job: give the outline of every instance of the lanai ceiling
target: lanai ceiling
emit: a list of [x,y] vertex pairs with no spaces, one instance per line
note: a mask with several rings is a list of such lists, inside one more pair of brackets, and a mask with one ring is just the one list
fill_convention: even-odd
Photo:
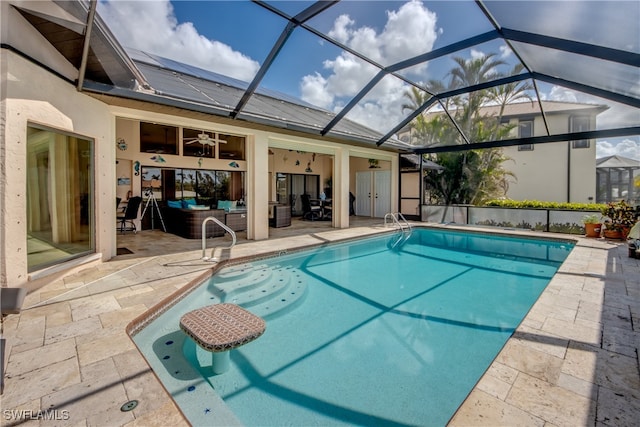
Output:
[[[301,1],[207,2],[212,26],[219,20],[237,20],[246,37],[255,37],[259,65],[250,78],[242,80],[134,49],[123,49],[97,13],[92,21],[90,11],[93,3],[65,1],[56,2],[70,17],[61,20],[60,13],[33,6],[36,2],[15,2],[22,15],[80,70],[79,79],[83,90],[179,107],[239,120],[276,126],[315,135],[380,146],[401,148],[418,153],[582,139],[640,136],[640,2],[634,1],[365,1]],[[610,116],[599,115],[597,129],[571,132],[546,125],[545,134],[524,140],[472,135],[459,120],[460,100],[468,103],[481,97],[487,103],[484,91],[513,92],[514,88],[527,94],[512,101],[532,103],[536,114],[546,117],[545,103],[559,93],[571,94],[572,103],[594,104]],[[342,60],[354,67],[359,74],[350,87],[335,95],[330,106],[302,100],[296,85],[282,85],[282,81],[300,82],[306,72],[294,65],[318,60],[313,52],[325,55],[324,62]],[[394,40],[387,40],[384,49],[372,50],[366,42],[367,28],[375,37],[389,34],[393,19],[411,8],[425,13],[424,19],[431,19],[435,26],[409,44],[394,46]],[[411,129],[427,112],[440,114],[458,134],[444,141],[433,134],[401,140],[401,133]],[[336,23],[345,17],[362,25],[361,38],[341,34]],[[84,56],[81,49],[87,23],[93,23],[89,48]],[[316,75],[326,83],[338,75],[325,76],[326,70],[318,69]],[[482,73],[468,72],[487,58]],[[233,47],[233,34],[227,34],[226,42]]]

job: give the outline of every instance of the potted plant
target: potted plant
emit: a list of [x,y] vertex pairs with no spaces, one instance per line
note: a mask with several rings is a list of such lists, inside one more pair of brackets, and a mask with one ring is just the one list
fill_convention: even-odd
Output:
[[602,224],[600,215],[596,214],[588,214],[583,217],[583,222],[585,226],[585,231],[586,237],[600,237]]
[[617,239],[625,239],[631,227],[635,224],[637,216],[636,209],[628,204],[623,200],[609,203],[602,209],[602,215],[607,218],[604,223],[604,234],[606,238]]

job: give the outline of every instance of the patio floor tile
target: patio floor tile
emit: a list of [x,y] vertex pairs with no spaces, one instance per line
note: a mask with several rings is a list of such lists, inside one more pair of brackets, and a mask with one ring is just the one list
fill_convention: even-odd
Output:
[[522,373],[520,373],[510,392],[506,402],[555,425],[571,427],[592,424],[595,416],[595,402],[590,399],[563,388]]

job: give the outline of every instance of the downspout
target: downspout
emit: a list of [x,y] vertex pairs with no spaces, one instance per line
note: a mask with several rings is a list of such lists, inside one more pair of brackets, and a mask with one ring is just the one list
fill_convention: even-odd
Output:
[[95,15],[97,6],[97,0],[91,0],[87,18],[87,23],[85,33],[81,62],[79,70],[78,75],[77,91],[82,91],[82,89],[88,58],[89,49],[90,45],[90,39],[94,22]]

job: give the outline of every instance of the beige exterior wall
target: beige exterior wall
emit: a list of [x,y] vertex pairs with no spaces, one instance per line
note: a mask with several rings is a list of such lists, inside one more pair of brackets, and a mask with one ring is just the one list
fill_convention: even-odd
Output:
[[[269,237],[268,216],[269,194],[273,184],[268,178],[276,171],[304,171],[308,162],[321,177],[322,186],[330,175],[333,181],[334,217],[332,226],[345,228],[349,225],[348,204],[353,168],[369,168],[368,158],[377,158],[381,167],[392,170],[392,203],[397,205],[397,155],[394,153],[260,130],[249,129],[216,122],[214,117],[207,121],[107,105],[96,99],[77,91],[73,85],[57,77],[19,56],[6,50],[2,50],[3,90],[3,119],[6,123],[2,149],[2,162],[6,169],[6,179],[1,181],[3,234],[2,243],[2,284],[12,286],[34,286],[38,278],[45,278],[51,274],[64,274],[64,270],[80,264],[78,259],[58,266],[54,269],[27,274],[27,241],[25,196],[26,132],[28,123],[43,125],[55,130],[72,133],[95,141],[96,244],[98,255],[86,259],[106,261],[116,254],[115,197],[126,198],[129,189],[133,195],[141,194],[141,182],[135,175],[134,162],[139,161],[142,166],[175,167],[246,171],[248,215],[248,238],[263,239]],[[238,161],[240,168],[230,167],[230,160],[204,159],[199,166],[198,158],[176,155],[163,155],[167,163],[157,164],[150,160],[151,153],[140,153],[139,121],[144,121],[242,135],[247,138],[246,161]],[[281,154],[300,151],[300,165],[296,167],[293,154],[287,162],[268,154],[270,149]],[[117,178],[130,178],[130,186],[117,186]],[[127,150],[121,150],[116,146],[120,137],[127,143]],[[311,153],[317,153],[314,163]]]
[[413,215],[420,216],[420,179],[422,175],[419,171],[414,173],[402,173],[400,188],[400,212],[407,215]]
[[[116,118],[116,139],[123,138],[127,144],[127,151],[117,150],[118,168],[118,177],[133,177],[133,162],[140,161],[142,166],[201,168],[247,172],[248,237],[252,239],[268,239],[268,205],[275,197],[275,177],[278,172],[320,175],[321,191],[328,177],[332,178],[334,212],[342,213],[333,217],[333,227],[348,228],[348,193],[335,184],[344,177],[334,160],[337,153],[349,156],[349,173],[346,177],[350,190],[355,184],[355,171],[368,169],[370,158],[378,159],[381,168],[389,170],[396,168],[392,176],[392,204],[397,204],[397,154],[380,150],[349,146],[333,142],[252,129],[224,124],[212,117],[207,121],[112,106],[111,112]],[[140,153],[139,121],[144,121],[245,136],[247,140],[247,161],[239,161],[239,168],[229,167],[229,160],[203,159],[202,165],[198,167],[198,158],[175,155],[163,155],[166,163],[154,164],[149,153]],[[140,180],[131,178],[133,196],[141,194]],[[118,197],[126,196],[127,187],[117,187]],[[313,172],[304,172],[309,165]]]
[[[77,91],[73,83],[78,75],[77,69],[60,54],[6,2],[0,2],[0,35],[2,41],[58,73],[57,75],[7,49],[0,50],[1,101],[0,156],[2,175],[0,182],[0,286],[37,288],[55,277],[62,276],[92,263],[99,263],[115,256],[117,247],[115,197],[126,198],[129,191],[134,195],[141,194],[141,182],[135,175],[134,162],[139,161],[142,166],[174,167],[246,171],[246,201],[249,207],[247,236],[251,239],[264,239],[269,237],[268,208],[275,172],[285,167],[269,154],[269,149],[304,151],[306,158],[300,160],[302,171],[306,167],[310,153],[318,153],[312,167],[321,177],[321,187],[328,177],[332,177],[334,206],[333,227],[349,227],[348,199],[353,169],[373,157],[391,171],[392,204],[397,205],[397,183],[398,163],[396,154],[375,148],[364,148],[328,141],[236,126],[212,116],[206,118],[201,114],[177,116],[108,105],[103,101]],[[31,273],[27,272],[26,175],[26,150],[27,128],[30,123],[94,141],[94,187],[95,201],[94,210],[96,253]],[[229,165],[230,161],[204,158],[199,165],[199,158],[176,155],[163,155],[167,163],[154,164],[149,153],[140,153],[139,121],[155,122],[174,126],[217,131],[246,137],[246,160],[238,162],[238,169]],[[117,149],[117,142],[121,137],[127,143],[127,150]],[[118,178],[130,178],[130,185],[117,185]],[[8,31],[10,21],[12,32]]]
[[[295,169],[297,174],[306,168],[307,164],[302,162],[303,159],[311,160],[310,153],[317,153],[316,162],[320,158],[324,158],[318,170],[322,170],[320,183],[322,189],[328,176],[332,176],[333,226],[337,228],[347,228],[349,224],[349,191],[355,191],[355,171],[369,169],[369,159],[377,159],[381,167],[391,171],[391,205],[396,207],[398,198],[398,154],[373,148],[356,147],[327,141],[322,141],[305,138],[294,138],[288,135],[272,134],[269,139],[269,147],[284,150],[300,151],[307,154],[301,154],[299,169]],[[271,191],[275,191],[275,172],[280,172],[278,161],[274,158],[273,163],[274,169],[270,169],[272,181],[271,186]],[[287,163],[291,162],[295,165],[295,157],[298,153],[288,155]],[[312,167],[315,171],[312,161]]]
[[[333,155],[307,152],[299,152],[296,150],[289,150],[272,148],[269,157],[270,184],[270,202],[276,201],[276,174],[281,173],[311,175],[319,175],[320,191],[325,188],[327,179],[333,176]],[[312,171],[307,173],[307,165]]]
[[[505,155],[513,160],[504,163],[505,169],[515,173],[515,179],[511,178],[507,195],[508,199],[519,200],[538,200],[543,201],[589,203],[595,201],[596,183],[596,170],[595,166],[596,148],[595,141],[591,140],[589,148],[572,149],[571,142],[547,143],[534,145],[533,151],[519,151],[517,146],[504,148]],[[548,115],[549,127],[553,132],[562,133],[569,132],[570,114]],[[540,115],[534,119],[534,136],[545,135],[544,124]],[[516,126],[519,120],[515,119],[510,122]],[[517,138],[517,127],[512,135]],[[595,118],[592,116],[592,126],[595,126]],[[568,194],[569,182],[570,173],[570,194]]]
[[[55,130],[75,134],[94,141],[96,238],[96,250],[101,260],[107,260],[115,254],[115,177],[114,120],[106,105],[76,91],[75,86],[51,74],[16,54],[4,49],[0,51],[0,61],[2,68],[2,121],[4,125],[0,157],[4,170],[4,175],[0,182],[0,193],[1,201],[0,218],[2,225],[0,280],[2,286],[19,286],[38,281],[40,275],[36,273],[28,274],[27,269],[26,179],[26,153],[27,125],[32,124],[42,125]],[[55,269],[50,269],[48,274],[55,274],[64,264]],[[66,268],[79,264],[77,260],[66,264]]]

